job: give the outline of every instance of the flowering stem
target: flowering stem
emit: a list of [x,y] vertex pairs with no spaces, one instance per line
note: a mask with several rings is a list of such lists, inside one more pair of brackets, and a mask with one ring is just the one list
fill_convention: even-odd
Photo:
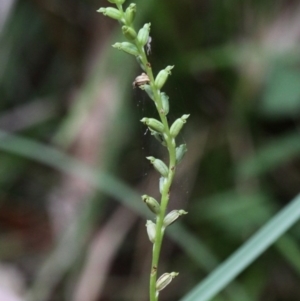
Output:
[[159,117],[160,121],[153,118],[143,118],[141,121],[145,123],[149,128],[152,134],[167,148],[169,157],[168,168],[164,162],[151,156],[147,157],[151,162],[156,170],[161,174],[160,185],[160,189],[161,197],[160,204],[153,198],[143,194],[142,198],[152,212],[156,214],[156,224],[148,220],[146,225],[149,238],[153,244],[149,291],[150,301],[158,301],[158,292],[171,282],[172,279],[179,274],[175,272],[169,273],[165,273],[157,280],[157,273],[161,248],[164,235],[165,228],[172,223],[181,215],[186,214],[185,210],[175,210],[169,213],[166,218],[166,213],[170,196],[170,190],[175,172],[176,166],[181,160],[187,150],[185,145],[183,144],[176,148],[175,138],[178,134],[189,115],[184,115],[178,119],[170,126],[166,116],[169,110],[168,97],[161,90],[171,72],[174,66],[168,66],[162,70],[154,77],[152,69],[147,57],[144,47],[151,47],[147,44],[152,40],[149,35],[150,29],[150,23],[146,24],[137,33],[132,23],[136,12],[136,5],[131,3],[124,12],[122,5],[125,0],[109,0],[109,2],[116,4],[117,9],[111,7],[107,8],[101,8],[97,11],[118,21],[123,24],[122,29],[123,33],[128,42],[116,43],[112,46],[136,57],[141,67],[145,72],[135,80],[134,85],[146,91],[150,98],[154,101]]

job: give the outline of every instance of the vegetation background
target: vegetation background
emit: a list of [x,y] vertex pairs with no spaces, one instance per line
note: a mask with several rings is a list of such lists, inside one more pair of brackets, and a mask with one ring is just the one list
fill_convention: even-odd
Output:
[[[146,211],[138,195],[146,193],[156,197],[158,193],[158,177],[144,156],[165,156],[164,151],[151,137],[139,120],[143,117],[155,117],[151,101],[139,89],[132,89],[132,82],[141,71],[132,57],[111,48],[112,43],[122,40],[119,26],[112,20],[96,13],[97,8],[110,5],[105,0],[0,0],[0,9],[0,294],[0,301],[45,300],[73,301],[122,300],[147,300],[151,245],[144,230]],[[180,139],[186,142],[189,150],[178,171],[171,197],[170,209],[184,209],[190,213],[182,218],[182,226],[171,228],[163,246],[160,271],[179,271],[180,275],[161,294],[161,300],[179,300],[240,246],[298,193],[300,185],[300,51],[300,1],[264,0],[256,1],[208,0],[138,1],[137,28],[151,21],[152,50],[150,60],[156,73],[167,65],[176,65],[164,91],[170,96],[171,121],[185,113],[192,113]],[[300,301],[299,279],[300,275],[300,225],[296,225],[213,300],[218,301]]]

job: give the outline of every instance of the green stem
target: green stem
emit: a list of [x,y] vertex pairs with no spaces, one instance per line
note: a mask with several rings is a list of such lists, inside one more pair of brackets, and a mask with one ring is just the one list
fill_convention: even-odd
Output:
[[163,124],[165,129],[166,138],[165,139],[169,155],[169,171],[168,175],[167,180],[164,184],[161,195],[161,203],[160,212],[157,217],[156,226],[156,234],[155,241],[153,247],[149,289],[150,301],[158,301],[158,295],[156,291],[157,271],[158,267],[159,259],[164,232],[163,222],[165,217],[170,195],[170,189],[174,176],[175,172],[176,160],[176,144],[174,138],[170,134],[169,126],[168,121],[163,111],[160,91],[156,87],[154,83],[154,78],[151,66],[147,59],[144,49],[137,44],[139,43],[135,43],[139,50],[142,62],[145,68],[147,74],[150,80],[150,85],[152,89],[154,96],[154,100],[158,113]]
[[[150,284],[149,289],[150,301],[158,301],[158,295],[156,290],[157,272],[158,265],[161,247],[164,234],[164,230],[163,223],[165,216],[170,195],[170,189],[173,179],[175,171],[176,159],[176,146],[174,138],[170,134],[169,126],[168,121],[165,115],[162,107],[162,103],[160,91],[156,88],[153,74],[151,66],[147,58],[144,48],[140,46],[136,39],[132,42],[134,42],[139,51],[140,58],[146,72],[150,80],[150,85],[152,89],[154,96],[154,100],[158,113],[163,124],[165,129],[165,140],[167,147],[169,155],[169,171],[167,179],[164,184],[161,194],[161,201],[160,212],[157,217],[156,226],[156,234],[155,241],[153,245],[152,258],[151,270],[150,277]],[[122,6],[117,4],[118,9],[124,14]],[[125,24],[128,25],[133,25],[131,24]]]

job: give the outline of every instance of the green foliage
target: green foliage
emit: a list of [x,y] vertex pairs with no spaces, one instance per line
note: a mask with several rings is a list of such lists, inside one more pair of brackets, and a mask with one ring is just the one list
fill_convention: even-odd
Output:
[[262,98],[261,110],[263,114],[272,118],[293,118],[297,113],[300,109],[300,72],[297,70],[287,66],[275,66],[274,70],[271,72],[265,93],[263,100]]

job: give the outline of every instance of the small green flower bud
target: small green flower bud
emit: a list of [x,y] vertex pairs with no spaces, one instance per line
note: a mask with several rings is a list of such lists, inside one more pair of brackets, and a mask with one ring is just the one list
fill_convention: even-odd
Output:
[[164,226],[165,227],[166,227],[174,223],[179,217],[188,213],[188,212],[185,211],[181,209],[182,210],[173,210],[166,215],[163,222]]
[[141,56],[137,56],[136,58],[138,63],[143,71],[146,71],[143,63],[142,62]]
[[164,125],[159,121],[153,118],[145,118],[145,117],[139,121],[143,122],[145,124],[151,129],[158,132],[163,132],[164,130]]
[[149,36],[150,29],[151,23],[146,23],[139,31],[137,37],[138,43],[139,41],[140,46],[144,47],[146,44],[148,40]]
[[158,202],[154,198],[147,195],[144,195],[143,194],[142,199],[151,211],[155,214],[159,214],[160,212],[160,206]]
[[129,40],[133,40],[135,39],[137,35],[135,31],[132,27],[124,26],[122,26],[122,31],[125,37]]
[[171,73],[171,70],[175,67],[173,66],[167,66],[167,67],[159,72],[155,79],[155,84],[157,88],[158,89],[160,90],[162,88],[166,81],[168,77]]
[[137,47],[133,44],[128,42],[123,42],[121,43],[116,43],[111,47],[118,48],[116,49],[121,50],[129,54],[136,56],[140,55],[139,54]]
[[168,175],[169,170],[168,169],[164,162],[159,159],[154,158],[153,156],[148,156],[150,157],[146,157],[149,161],[150,159],[151,165],[152,163],[154,167],[163,177],[167,177]]
[[163,106],[164,115],[167,115],[169,112],[169,97],[165,94],[167,93],[162,92],[161,94],[162,108]]
[[111,7],[106,7],[108,8],[101,8],[97,10],[97,12],[102,13],[103,13],[103,15],[107,16],[114,19],[119,20],[122,18],[122,12],[115,8]]
[[187,149],[186,144],[181,144],[180,146],[176,148],[176,164],[179,164],[183,158],[187,151]]
[[124,0],[108,0],[108,2],[115,4],[120,4],[121,5],[126,1]]
[[166,178],[164,177],[160,177],[159,182],[159,190],[162,195],[164,185],[166,181]]
[[181,118],[179,118],[171,125],[170,129],[170,133],[173,138],[175,138],[179,133],[183,126],[186,122],[187,118],[191,115],[188,114],[183,115]]
[[150,241],[153,243],[155,242],[156,230],[156,224],[151,221],[152,220],[147,220],[146,225],[147,233]]
[[128,24],[132,24],[133,21],[135,17],[136,11],[136,5],[135,3],[131,3],[127,8],[125,12],[125,19],[127,23]]
[[146,84],[142,85],[141,84],[140,88],[145,91],[152,100],[154,100],[154,97],[152,89],[150,85]]
[[165,273],[159,277],[159,278],[156,283],[156,290],[159,291],[160,291],[166,287],[172,280],[174,278],[180,273],[176,272],[172,272],[170,273]]
[[167,145],[164,139],[163,135],[151,129],[150,128],[151,135],[154,136],[155,139],[159,141],[162,145],[166,147]]

